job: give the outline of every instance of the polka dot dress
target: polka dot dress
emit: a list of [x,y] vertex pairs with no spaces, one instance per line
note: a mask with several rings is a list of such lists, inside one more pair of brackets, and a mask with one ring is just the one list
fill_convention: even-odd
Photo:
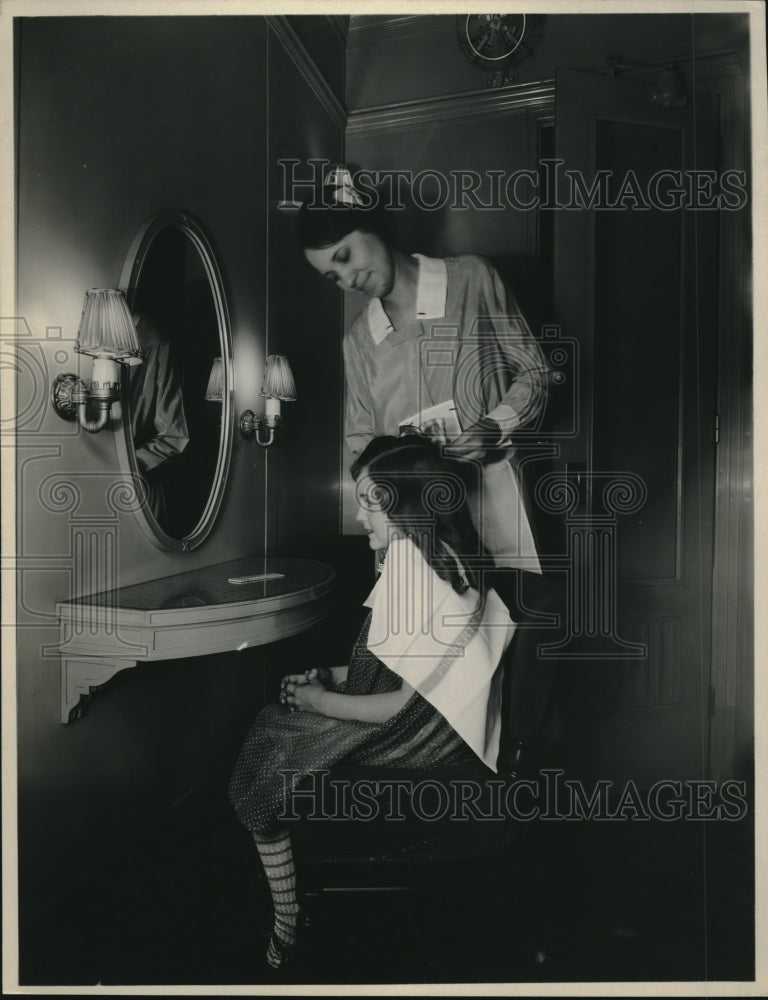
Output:
[[[294,782],[316,770],[325,770],[342,761],[358,764],[426,769],[439,764],[473,759],[472,752],[440,713],[415,692],[400,710],[385,723],[340,720],[309,712],[292,712],[285,706],[268,705],[257,716],[243,744],[229,787],[230,798],[241,822],[254,833],[269,833],[281,825],[279,818],[286,810],[287,783],[281,771],[297,772]],[[353,648],[346,682],[334,689],[345,695],[366,695],[395,691],[401,687],[402,680],[371,652],[366,646],[370,621],[369,615]]]

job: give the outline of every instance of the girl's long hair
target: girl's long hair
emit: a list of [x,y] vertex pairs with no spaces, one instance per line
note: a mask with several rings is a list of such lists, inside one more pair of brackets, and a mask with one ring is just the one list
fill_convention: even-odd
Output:
[[468,499],[479,487],[472,480],[478,478],[480,470],[476,465],[451,459],[444,455],[441,446],[421,434],[408,434],[402,437],[375,437],[356,459],[351,468],[352,476],[359,484],[360,501],[383,511],[400,534],[412,540],[434,571],[460,594],[472,588],[482,593],[487,587],[483,582],[485,574],[479,571],[481,564],[487,563],[488,553],[480,538],[473,522]]

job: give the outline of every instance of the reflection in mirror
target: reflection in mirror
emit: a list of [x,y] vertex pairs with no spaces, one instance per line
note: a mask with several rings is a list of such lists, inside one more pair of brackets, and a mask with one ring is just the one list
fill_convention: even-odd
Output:
[[[125,267],[130,270],[128,297],[145,361],[134,368],[124,393],[125,435],[131,472],[141,480],[144,499],[141,514],[155,542],[166,548],[191,549],[200,544],[211,530],[225,484],[231,445],[230,417],[231,361],[230,335],[221,282],[211,249],[198,224],[181,212],[158,215],[138,236]],[[219,393],[212,400],[209,385],[214,366],[221,369]]]

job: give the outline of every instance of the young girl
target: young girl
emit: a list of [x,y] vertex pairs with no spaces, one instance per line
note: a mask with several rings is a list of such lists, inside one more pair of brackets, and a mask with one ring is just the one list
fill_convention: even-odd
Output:
[[290,837],[281,815],[285,813],[287,792],[281,771],[291,770],[303,776],[345,760],[353,763],[420,768],[467,759],[475,752],[495,771],[499,739],[500,659],[514,628],[504,604],[483,582],[483,567],[492,565],[475,531],[468,504],[467,470],[475,467],[444,457],[439,446],[418,434],[373,439],[353,465],[359,511],[357,518],[367,532],[372,550],[387,551],[381,575],[366,604],[372,609],[352,650],[349,668],[316,669],[284,678],[280,705],[269,705],[259,713],[247,736],[230,783],[230,798],[241,821],[252,833],[265,871],[276,914],[267,952],[267,962],[276,969],[293,955],[299,909]]

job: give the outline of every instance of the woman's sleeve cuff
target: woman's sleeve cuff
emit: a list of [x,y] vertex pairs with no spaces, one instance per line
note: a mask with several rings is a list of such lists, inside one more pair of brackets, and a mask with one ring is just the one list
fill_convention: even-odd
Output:
[[502,403],[487,414],[487,417],[494,421],[499,425],[501,433],[501,439],[500,444],[506,443],[510,435],[520,424],[520,419],[517,413],[512,407],[507,404]]

